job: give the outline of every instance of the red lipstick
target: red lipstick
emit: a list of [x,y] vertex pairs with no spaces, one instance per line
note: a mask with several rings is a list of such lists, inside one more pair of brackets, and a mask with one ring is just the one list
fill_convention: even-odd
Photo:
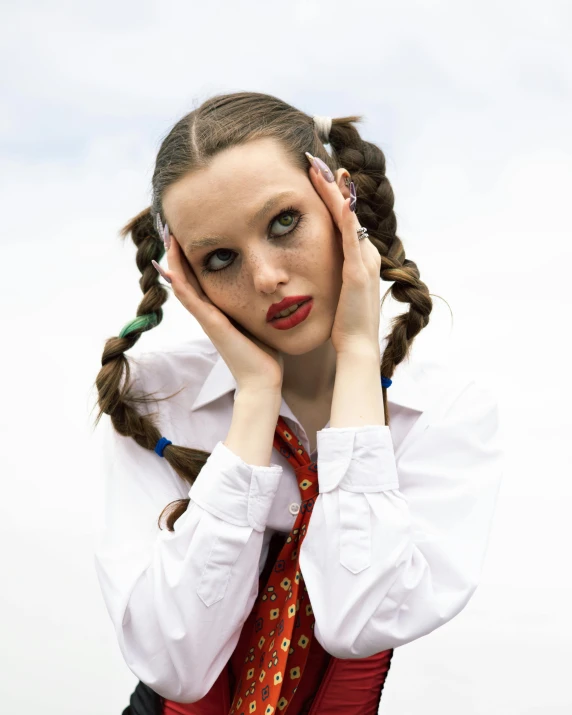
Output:
[[297,303],[299,304],[311,300],[311,296],[290,296],[285,298],[278,303],[271,305],[268,309],[266,321],[268,322],[272,320],[276,314]]
[[277,317],[269,321],[271,327],[280,330],[287,330],[297,325],[306,319],[312,310],[313,304],[313,299],[310,299],[300,305],[294,312],[287,316],[282,318]]

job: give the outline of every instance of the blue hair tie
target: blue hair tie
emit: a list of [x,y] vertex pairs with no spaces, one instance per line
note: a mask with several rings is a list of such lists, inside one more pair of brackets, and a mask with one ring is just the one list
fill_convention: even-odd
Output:
[[160,457],[164,457],[163,453],[166,446],[172,444],[172,442],[166,438],[165,437],[161,437],[161,438],[157,443],[154,449],[154,450]]
[[381,379],[381,383],[383,387],[387,388],[392,384],[392,380],[389,378],[382,376]]

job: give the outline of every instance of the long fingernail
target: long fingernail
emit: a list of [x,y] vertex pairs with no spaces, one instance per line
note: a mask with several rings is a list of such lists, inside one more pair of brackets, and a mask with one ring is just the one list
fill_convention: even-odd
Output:
[[167,251],[169,250],[171,244],[171,240],[170,238],[168,225],[166,222],[164,226],[163,238],[164,244]]
[[312,166],[317,170],[315,171],[320,171],[319,166],[317,165],[315,157],[308,152],[304,152],[307,158],[310,162]]
[[327,165],[323,161],[307,152],[304,152],[306,156],[311,163],[313,167],[323,175],[326,180],[330,183],[334,181],[334,177],[331,171]]
[[352,212],[355,212],[356,208],[357,201],[357,197],[355,185],[353,181],[351,181],[350,184],[350,203],[349,207]]
[[161,267],[156,261],[152,259],[152,263],[153,265],[159,273],[168,283],[172,283],[172,281],[169,276],[167,276]]
[[334,182],[335,179],[333,174],[329,167],[320,159],[314,156],[314,160],[317,164],[319,169],[326,181],[330,183]]

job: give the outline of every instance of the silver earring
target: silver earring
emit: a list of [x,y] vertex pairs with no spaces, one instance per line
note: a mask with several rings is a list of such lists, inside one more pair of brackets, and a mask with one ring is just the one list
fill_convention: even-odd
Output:
[[351,181],[350,177],[346,177],[345,180],[345,185],[348,186],[350,185]]

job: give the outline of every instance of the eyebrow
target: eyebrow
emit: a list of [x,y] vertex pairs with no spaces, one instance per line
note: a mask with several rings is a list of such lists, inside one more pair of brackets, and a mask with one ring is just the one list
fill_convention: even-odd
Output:
[[[263,205],[251,218],[247,223],[247,227],[251,228],[273,208],[278,203],[289,197],[294,196],[296,192],[292,191],[284,191],[268,199]],[[206,236],[189,244],[187,250],[191,252],[207,247],[215,246],[228,240],[225,236],[210,235],[212,236]]]

